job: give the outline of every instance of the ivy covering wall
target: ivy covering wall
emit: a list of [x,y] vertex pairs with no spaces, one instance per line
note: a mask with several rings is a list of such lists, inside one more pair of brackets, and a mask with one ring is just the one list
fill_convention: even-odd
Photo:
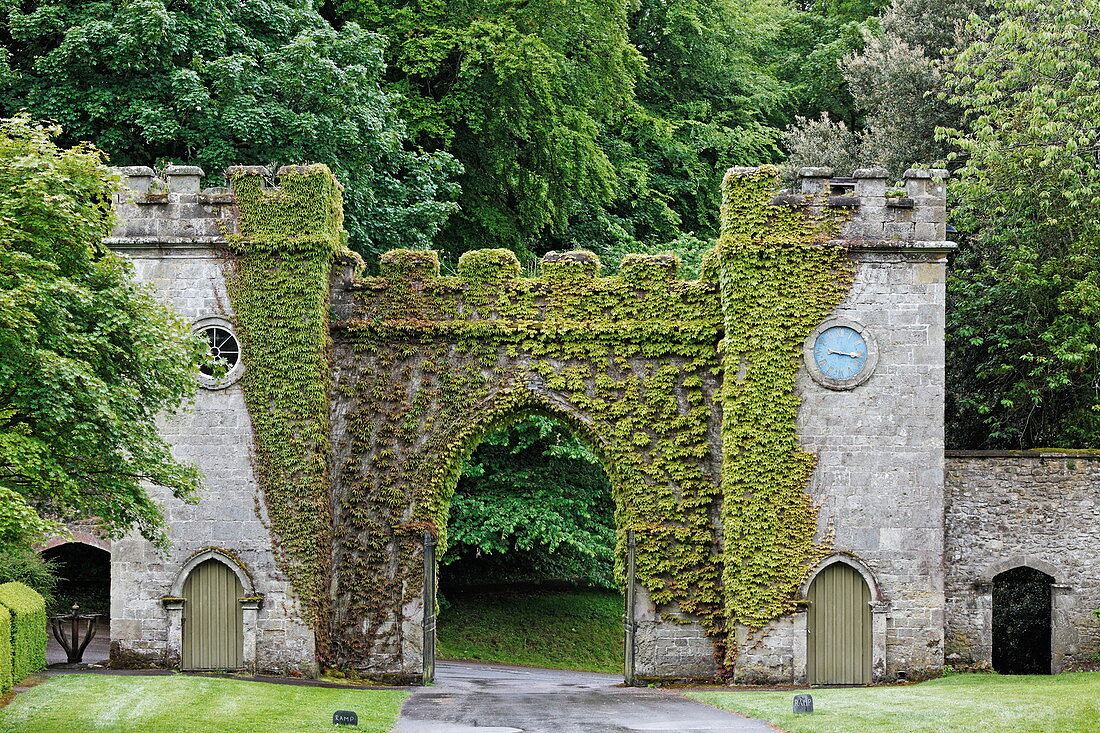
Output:
[[237,168],[229,170],[240,211],[239,232],[229,237],[233,257],[228,290],[235,313],[246,369],[242,379],[246,404],[253,424],[256,446],[256,471],[280,567],[294,586],[305,617],[316,630],[319,654],[325,656],[332,525],[329,503],[329,455],[330,437],[328,413],[330,376],[329,297],[330,274],[337,256],[351,256],[346,250],[340,185],[325,165],[282,167],[277,188],[267,187],[259,168]]
[[278,193],[263,189],[256,175],[234,179],[242,220],[231,292],[241,328],[246,366],[246,399],[257,429],[259,473],[272,528],[289,576],[317,623],[324,663],[376,673],[408,672],[419,660],[411,640],[422,594],[422,536],[429,531],[445,546],[448,508],[464,459],[488,433],[535,413],[561,420],[599,454],[612,485],[621,559],[628,528],[637,534],[637,578],[668,619],[698,618],[729,666],[737,656],[732,637],[738,623],[757,629],[790,609],[798,585],[824,549],[815,545],[816,511],[804,490],[815,462],[798,448],[794,386],[802,341],[847,292],[852,275],[843,250],[827,242],[837,222],[814,207],[770,205],[778,170],[769,168],[737,170],[724,182],[723,235],[698,281],[678,280],[678,259],[669,255],[630,255],[615,277],[600,277],[600,260],[590,252],[550,253],[538,278],[521,278],[517,258],[508,250],[477,250],[461,256],[456,277],[441,277],[435,252],[396,250],[382,257],[379,276],[342,282],[327,299],[331,270],[341,249],[338,188],[319,166],[287,172]]

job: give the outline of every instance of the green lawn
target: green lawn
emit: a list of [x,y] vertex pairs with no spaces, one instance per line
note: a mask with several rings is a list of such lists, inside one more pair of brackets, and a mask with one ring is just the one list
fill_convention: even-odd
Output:
[[[9,705],[0,709],[0,730],[10,733],[66,733],[171,731],[181,733],[294,733],[312,731],[357,730],[381,733],[391,729],[407,693],[397,691],[321,688],[185,676],[114,676],[95,674],[60,675],[17,695]],[[337,709],[357,712],[360,724],[358,728],[333,728],[332,715]]]
[[594,590],[574,591],[548,590],[520,591],[493,590],[475,594],[447,595],[449,606],[440,614],[438,630],[439,656],[444,658],[474,660],[623,674],[623,601],[620,593]]
[[814,698],[815,713],[795,717],[791,711],[793,694],[807,691],[764,692],[747,691],[693,692],[690,696],[712,705],[768,721],[793,733],[934,733],[942,731],[969,731],[981,733],[1094,733],[1100,730],[1100,673],[1072,673],[1054,676],[1003,676],[992,674],[959,674],[911,686],[809,690]]

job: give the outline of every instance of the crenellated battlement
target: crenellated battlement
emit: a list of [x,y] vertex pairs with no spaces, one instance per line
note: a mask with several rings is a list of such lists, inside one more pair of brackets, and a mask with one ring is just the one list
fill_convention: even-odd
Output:
[[770,202],[778,206],[800,206],[819,210],[823,208],[850,210],[851,216],[841,227],[837,242],[851,248],[904,246],[921,247],[926,243],[943,243],[946,239],[946,180],[950,173],[944,169],[911,169],[904,171],[901,186],[891,186],[891,177],[885,168],[868,168],[855,170],[852,177],[835,177],[832,168],[803,168],[798,171],[799,185],[796,190],[779,193]]
[[[171,165],[158,174],[153,168],[145,166],[130,166],[116,169],[122,180],[122,186],[114,196],[113,203],[116,221],[110,237],[105,242],[110,246],[125,248],[152,246],[197,246],[227,243],[227,235],[239,234],[241,214],[236,187],[244,183],[250,191],[258,186],[259,190],[273,205],[281,200],[281,183],[285,177],[306,175],[315,172],[311,166],[282,166],[277,172],[275,185],[271,185],[272,175],[264,166],[232,166],[225,171],[226,177],[233,182],[233,187],[200,187],[205,172],[197,166]],[[302,220],[301,225],[307,228],[317,222]],[[331,212],[313,212],[332,219]]]
[[468,324],[481,321],[518,324],[551,323],[603,321],[607,324],[657,319],[669,326],[692,323],[712,333],[722,322],[717,282],[709,280],[683,280],[678,277],[680,258],[674,254],[628,254],[616,275],[604,276],[598,256],[589,251],[549,252],[541,259],[539,275],[525,278],[516,254],[504,248],[468,251],[459,258],[456,276],[442,276],[436,251],[392,250],[379,257],[379,276],[357,277],[351,272],[336,282],[333,294],[333,310],[337,327],[353,331],[405,324]]
[[236,231],[238,215],[235,198],[230,188],[220,187],[201,189],[201,182],[204,172],[197,166],[169,166],[158,176],[152,168],[145,166],[131,166],[118,169],[124,186],[114,195],[115,226],[106,243],[113,246],[129,247],[145,245],[156,246],[190,244],[196,245],[221,243],[225,241],[225,235]]

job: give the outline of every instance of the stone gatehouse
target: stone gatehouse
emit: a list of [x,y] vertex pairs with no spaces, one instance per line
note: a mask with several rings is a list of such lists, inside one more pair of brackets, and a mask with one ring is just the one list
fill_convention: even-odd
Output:
[[[245,193],[279,207],[293,194],[271,186],[266,170],[232,169],[233,189],[200,189],[202,170],[172,165],[159,176],[147,167],[123,168],[127,188],[116,197],[118,223],[107,243],[228,361],[228,373],[206,375],[191,410],[161,425],[177,456],[197,464],[206,478],[199,502],[190,505],[162,495],[172,545],[164,556],[138,536],[113,542],[111,582],[112,655],[116,664],[313,672],[321,659],[391,680],[417,680],[425,669],[422,534],[445,531],[447,502],[462,457],[492,428],[532,412],[554,416],[591,443],[605,460],[616,498],[622,560],[627,527],[638,537],[639,576],[633,596],[634,675],[640,679],[708,678],[723,671],[744,682],[862,683],[928,675],[947,663],[990,663],[997,645],[993,587],[1011,569],[1025,566],[1049,577],[1052,672],[1086,660],[1100,648],[1092,609],[1099,606],[1095,553],[1100,457],[1090,454],[945,454],[943,433],[946,236],[944,170],[908,170],[899,191],[878,168],[835,179],[829,169],[803,169],[797,190],[772,197],[763,213],[738,209],[738,185],[759,178],[759,169],[733,169],[727,178],[722,231],[736,233],[749,218],[761,242],[786,221],[836,222],[832,231],[807,245],[836,248],[845,264],[844,289],[788,350],[768,361],[731,342],[773,294],[764,289],[747,304],[731,296],[738,252],[719,253],[697,281],[680,279],[675,258],[633,256],[611,277],[588,252],[547,254],[540,278],[522,278],[515,258],[495,250],[464,258],[455,277],[442,277],[432,253],[393,252],[383,258],[378,277],[363,277],[346,252],[327,259],[325,362],[330,365],[322,467],[331,533],[321,539],[328,568],[322,598],[304,598],[273,486],[255,399],[248,401],[249,338],[231,293],[249,231]],[[737,537],[738,483],[729,477],[748,433],[731,430],[747,384],[790,362],[797,446],[777,449],[810,467],[805,485],[759,520],[787,533],[809,520],[807,551],[793,585],[771,589],[784,610],[763,624],[749,622],[728,589],[746,577],[737,570],[769,558],[738,547],[755,541],[751,526]],[[283,184],[316,170],[281,169]],[[289,239],[312,242],[312,221]]]

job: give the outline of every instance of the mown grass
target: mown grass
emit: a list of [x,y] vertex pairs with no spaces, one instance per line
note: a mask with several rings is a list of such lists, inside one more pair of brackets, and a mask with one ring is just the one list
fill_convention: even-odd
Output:
[[[980,733],[1094,733],[1100,730],[1100,673],[1089,672],[1046,676],[1004,676],[993,674],[958,674],[915,685],[892,687],[823,689],[776,692],[735,691],[693,692],[690,696],[712,705],[768,721],[792,733],[929,733],[970,731]],[[808,715],[792,715],[792,699],[799,691],[813,694],[815,713]]]
[[381,733],[391,730],[407,693],[399,691],[320,688],[179,675],[167,676],[117,676],[94,674],[60,675],[17,695],[0,713],[0,731],[7,733],[66,733],[174,731],[180,733],[289,733],[346,730],[332,726],[332,715],[337,709],[357,712],[360,726],[351,730]]
[[438,630],[439,656],[443,658],[481,661],[623,674],[623,597],[615,591],[585,590],[536,590],[488,590],[460,593],[451,592],[446,595],[448,605],[440,615]]

